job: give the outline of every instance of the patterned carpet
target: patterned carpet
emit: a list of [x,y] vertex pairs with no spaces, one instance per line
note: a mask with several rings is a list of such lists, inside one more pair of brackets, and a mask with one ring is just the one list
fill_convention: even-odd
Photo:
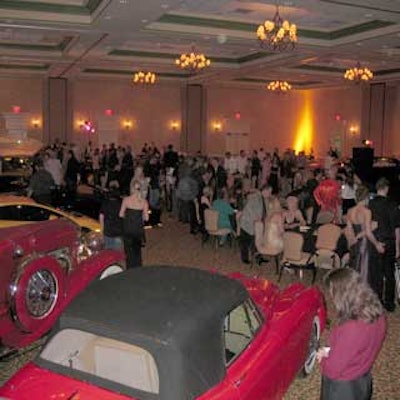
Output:
[[[261,267],[250,268],[240,262],[239,251],[236,247],[231,248],[228,246],[219,248],[216,252],[208,242],[203,248],[199,236],[190,235],[188,226],[177,222],[169,216],[163,216],[164,227],[147,230],[147,245],[144,249],[144,262],[148,265],[156,264],[189,266],[207,269],[213,267],[225,271],[239,271],[252,276],[258,275],[276,282],[275,270],[267,263],[263,263]],[[393,400],[400,399],[400,361],[398,356],[400,347],[400,310],[399,306],[395,313],[388,315],[388,335],[373,372],[374,380],[374,400]],[[320,373],[317,366],[311,376],[305,379],[298,378],[293,383],[283,400],[313,400],[319,399],[320,391]],[[0,363],[0,381],[3,382],[16,370],[35,355],[37,349],[33,345],[24,355],[7,363]],[[297,276],[290,274],[285,274],[280,284],[283,287],[297,280]],[[307,275],[303,281],[308,284],[310,280]],[[322,344],[326,339],[326,331],[322,338]],[[322,273],[317,278],[317,285],[321,278]],[[330,309],[330,317],[333,317]]]

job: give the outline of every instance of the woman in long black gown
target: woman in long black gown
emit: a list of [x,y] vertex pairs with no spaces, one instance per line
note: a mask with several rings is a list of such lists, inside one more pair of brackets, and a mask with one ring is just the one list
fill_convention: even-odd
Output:
[[147,201],[142,197],[141,193],[142,189],[139,181],[133,180],[131,183],[130,196],[128,196],[123,199],[119,215],[123,220],[123,235],[124,247],[126,255],[127,268],[132,268],[142,266],[142,256],[141,252],[144,235],[144,222],[148,220],[148,213],[149,207]]
[[348,210],[347,215],[347,223],[346,232],[349,243],[350,251],[350,266],[358,272],[366,283],[368,280],[370,246],[375,246],[379,252],[384,251],[383,245],[375,237],[373,233],[373,224],[371,216],[371,211],[367,206],[369,191],[365,186],[361,185],[356,189],[356,205]]

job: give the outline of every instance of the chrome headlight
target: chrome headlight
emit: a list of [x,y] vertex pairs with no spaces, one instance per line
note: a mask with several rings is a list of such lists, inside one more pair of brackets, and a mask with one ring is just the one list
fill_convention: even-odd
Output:
[[95,253],[103,249],[104,245],[104,241],[102,233],[91,231],[83,235],[83,243],[86,248],[92,253]]

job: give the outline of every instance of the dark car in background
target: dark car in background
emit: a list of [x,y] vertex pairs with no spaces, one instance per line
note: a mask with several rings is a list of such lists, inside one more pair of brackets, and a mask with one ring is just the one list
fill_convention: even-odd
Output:
[[27,187],[32,171],[34,157],[42,147],[44,145],[39,141],[28,138],[16,138],[5,135],[0,135],[0,193],[8,192],[17,193],[21,192]]

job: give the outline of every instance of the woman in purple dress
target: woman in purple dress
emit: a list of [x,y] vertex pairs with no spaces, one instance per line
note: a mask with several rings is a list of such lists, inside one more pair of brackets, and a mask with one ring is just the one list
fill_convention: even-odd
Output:
[[372,381],[371,370],[381,348],[386,334],[386,320],[381,302],[369,285],[362,279],[359,273],[349,268],[340,268],[332,270],[325,276],[324,281],[327,291],[336,311],[338,323],[331,331],[328,340],[328,347],[323,347],[318,351],[317,358],[321,364],[322,371],[321,400],[370,400],[372,395]]

